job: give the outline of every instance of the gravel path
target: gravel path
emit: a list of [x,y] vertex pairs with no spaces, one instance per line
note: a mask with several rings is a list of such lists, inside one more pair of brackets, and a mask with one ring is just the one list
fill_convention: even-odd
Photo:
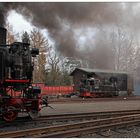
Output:
[[[124,100],[122,101],[113,101],[103,102],[98,101],[100,102],[85,103],[71,103],[55,104],[51,104],[49,105],[55,109],[48,108],[44,108],[41,112],[41,115],[54,114],[70,113],[90,112],[110,111],[115,110],[127,110],[140,109],[140,101],[138,100]],[[116,131],[108,130],[110,131],[103,132],[99,134],[94,133],[89,135],[81,136],[83,138],[140,138],[140,126],[134,126],[129,129],[120,129]]]
[[112,131],[114,130],[109,130],[105,132],[102,132],[85,135],[79,137],[82,138],[140,138],[140,126],[132,126],[131,128],[123,129],[119,129]]
[[95,101],[97,102],[83,103],[64,103],[60,104],[60,103],[58,104],[54,103],[56,104],[51,104],[49,105],[55,109],[48,108],[50,107],[46,108],[43,108],[40,113],[41,113],[41,115],[57,114],[68,113],[74,113],[78,112],[76,113],[85,112],[99,112],[104,111],[121,110],[127,110],[140,109],[140,101],[138,100],[133,100],[135,101],[131,100],[128,101],[126,100],[122,101],[111,101],[105,102],[107,101],[103,102],[105,101],[100,102],[99,100],[99,102]]
[[[55,109],[47,108],[43,108],[40,113],[41,116],[46,115],[56,114],[71,113],[89,112],[113,111],[121,110],[131,110],[136,109],[134,110],[140,109],[140,101],[138,100],[125,100],[121,101],[107,101],[97,102],[79,103],[65,103],[59,104],[61,103],[55,104],[51,104],[49,105]],[[140,126],[134,126],[129,129],[121,129],[116,131],[109,130],[105,132],[101,132],[100,134],[93,134],[82,136],[80,137],[85,138],[140,138]],[[12,126],[10,127],[5,129],[5,130],[2,128],[0,129],[1,133],[3,131],[11,131],[11,129],[14,130],[18,130],[22,129],[20,127]],[[34,125],[32,126],[33,128],[38,127],[43,125]],[[24,129],[32,128],[31,127],[31,126],[25,126]]]

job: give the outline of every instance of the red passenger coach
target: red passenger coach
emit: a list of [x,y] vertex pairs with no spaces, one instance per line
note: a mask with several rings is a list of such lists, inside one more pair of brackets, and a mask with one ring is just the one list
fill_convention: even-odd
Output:
[[38,84],[33,84],[33,85],[41,87],[41,95],[56,95],[61,94],[62,95],[70,93],[74,91],[73,86],[47,86],[42,83],[36,83]]

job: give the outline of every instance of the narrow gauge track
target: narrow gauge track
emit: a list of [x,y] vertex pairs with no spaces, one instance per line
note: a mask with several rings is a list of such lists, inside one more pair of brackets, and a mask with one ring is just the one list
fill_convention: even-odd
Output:
[[137,125],[140,123],[140,114],[136,114],[134,115],[127,115],[119,117],[115,117],[103,119],[99,119],[90,121],[86,121],[78,123],[69,124],[54,126],[38,128],[25,130],[17,131],[14,132],[0,133],[0,138],[4,138],[23,137],[33,137],[38,138],[36,137],[42,138],[46,137],[49,138],[53,138],[64,137],[62,138],[71,137],[79,137],[84,134],[84,135],[94,133],[101,131],[104,131],[110,129],[122,128],[126,126]]
[[127,97],[118,97],[104,98],[66,98],[54,99],[50,99],[47,101],[51,104],[60,103],[72,103],[87,102],[95,102],[98,101],[96,102],[100,101],[102,102],[103,101],[108,101],[106,102],[111,101],[127,101],[136,100],[140,100],[140,97],[135,96],[133,97],[134,96],[130,97],[129,96]]
[[113,117],[117,117],[127,115],[140,114],[140,110],[124,110],[120,111],[114,111],[98,112],[81,113],[72,114],[72,113],[56,115],[54,115],[40,116],[39,118],[32,120],[28,117],[21,117],[16,120],[13,122],[8,122],[10,123],[3,121],[1,121],[0,124],[0,128],[9,127],[13,126],[20,127],[27,125],[29,126],[30,125],[34,125],[35,123],[35,125],[39,124],[44,123],[48,125],[52,125],[54,122],[56,126],[56,122],[57,123],[59,124],[63,122],[64,123],[68,123],[70,121],[76,122],[77,121],[91,120],[107,118]]

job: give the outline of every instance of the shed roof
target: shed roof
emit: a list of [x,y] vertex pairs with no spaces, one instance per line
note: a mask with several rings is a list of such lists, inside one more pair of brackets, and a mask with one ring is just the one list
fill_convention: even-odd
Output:
[[87,73],[108,73],[121,74],[129,74],[127,72],[121,71],[105,70],[106,69],[96,69],[82,68],[76,68],[70,75],[72,76],[75,72],[79,70]]

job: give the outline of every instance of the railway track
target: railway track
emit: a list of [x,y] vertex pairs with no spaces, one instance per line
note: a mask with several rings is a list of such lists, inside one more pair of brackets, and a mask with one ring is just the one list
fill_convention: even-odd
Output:
[[24,127],[26,125],[32,125],[36,124],[35,125],[39,124],[44,123],[48,125],[52,125],[54,122],[56,126],[56,123],[61,124],[59,123],[64,123],[64,122],[66,123],[70,121],[76,122],[79,121],[89,120],[100,119],[112,117],[115,117],[127,115],[140,114],[140,110],[124,110],[122,111],[115,111],[99,112],[94,112],[84,113],[80,113],[72,114],[72,113],[56,115],[52,115],[42,116],[34,120],[32,120],[28,117],[18,118],[16,121],[8,123],[3,121],[0,122],[0,128],[7,127],[15,126],[19,127],[18,126],[22,127],[22,126]]
[[48,100],[49,104],[62,103],[72,103],[87,102],[93,102],[104,101],[108,101],[106,102],[111,101],[125,101],[136,100],[140,100],[140,97],[135,96],[129,97],[130,96],[126,97],[118,97],[104,98],[66,98],[54,99],[50,99]]
[[56,126],[44,127],[31,129],[18,131],[10,132],[0,133],[0,138],[6,138],[27,137],[44,138],[59,138],[64,137],[62,138],[71,137],[79,137],[84,134],[85,135],[93,133],[96,133],[100,131],[105,131],[109,129],[114,129],[126,127],[126,126],[137,125],[140,123],[140,114],[137,114],[133,115],[127,115],[118,117],[114,117],[102,119],[100,119],[89,121],[85,121],[76,123],[60,125]]

